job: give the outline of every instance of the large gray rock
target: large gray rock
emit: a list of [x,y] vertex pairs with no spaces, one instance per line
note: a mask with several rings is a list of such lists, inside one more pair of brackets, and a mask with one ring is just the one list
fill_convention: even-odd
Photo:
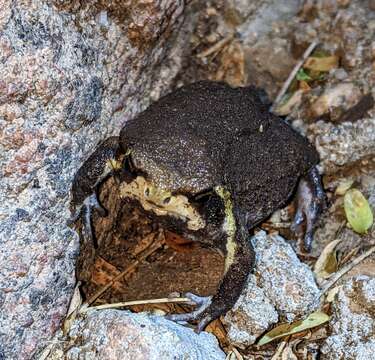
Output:
[[171,360],[178,359],[201,360],[220,360],[225,359],[225,354],[220,350],[217,340],[213,335],[203,332],[198,335],[191,329],[177,324],[159,316],[151,316],[144,313],[136,314],[127,311],[111,310],[92,311],[87,314],[86,318],[74,323],[68,336],[69,348],[64,359],[73,360],[84,359],[139,360],[147,359],[152,360]]
[[281,236],[275,235],[268,235],[263,231],[251,238],[256,252],[256,260],[255,275],[257,279],[257,283],[263,290],[267,297],[277,310],[282,317],[290,321],[308,314],[316,309],[319,305],[319,289],[315,281],[313,273],[310,268],[299,260],[291,245],[286,242]]
[[228,330],[228,336],[231,342],[240,347],[245,347],[250,345],[273,324],[277,323],[279,319],[283,320],[292,321],[297,318],[301,318],[313,311],[319,306],[319,291],[312,272],[309,267],[300,261],[292,248],[282,237],[275,235],[268,235],[262,230],[251,239],[256,253],[256,262],[253,275],[249,276],[248,283],[241,296],[236,303],[234,308],[223,318]]
[[270,301],[265,295],[263,289],[256,285],[256,279],[254,275],[250,275],[246,287],[237,301],[235,305],[225,316],[223,321],[227,328],[228,339],[235,345],[240,348],[243,348],[255,343],[256,339],[272,325],[278,322],[278,314],[275,308]]
[[336,296],[333,305],[333,318],[331,322],[332,333],[327,339],[322,348],[322,359],[333,360],[365,360],[374,358],[375,350],[375,277],[359,276],[347,281],[342,287]]
[[171,0],[149,1],[30,1],[24,2],[0,1],[0,235],[0,359],[27,359],[44,346],[59,327],[66,312],[75,282],[74,268],[79,247],[78,237],[67,225],[70,186],[75,172],[100,141],[118,132],[124,122],[143,109],[150,101],[164,93],[179,70],[182,54],[189,28],[180,26],[183,20],[184,2]]

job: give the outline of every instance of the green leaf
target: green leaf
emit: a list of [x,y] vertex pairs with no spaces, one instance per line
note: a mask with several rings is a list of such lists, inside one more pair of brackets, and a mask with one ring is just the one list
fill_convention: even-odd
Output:
[[371,227],[373,223],[373,214],[371,209],[367,200],[359,190],[355,189],[350,189],[345,193],[344,200],[344,208],[347,219],[354,231],[361,234],[365,233]]
[[296,79],[300,81],[309,81],[313,79],[307,74],[303,68],[302,68],[300,69],[299,70],[296,75]]
[[305,320],[301,320],[291,323],[282,324],[273,329],[267,333],[258,341],[257,345],[261,346],[266,344],[279,338],[300,332],[320,325],[329,321],[330,317],[326,314],[320,311],[315,312],[310,314]]

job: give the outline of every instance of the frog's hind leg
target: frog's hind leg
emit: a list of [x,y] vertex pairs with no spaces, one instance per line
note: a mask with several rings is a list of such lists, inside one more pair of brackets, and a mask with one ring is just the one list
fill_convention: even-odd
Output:
[[297,209],[291,229],[298,235],[303,235],[303,227],[305,227],[304,236],[304,246],[307,251],[310,251],[316,223],[326,204],[326,197],[321,182],[321,178],[316,167],[314,167],[308,172],[307,176],[301,179],[298,188],[297,197],[298,195],[297,205]]
[[212,321],[223,315],[228,311],[233,308],[245,285],[248,276],[254,264],[254,253],[250,241],[246,238],[242,238],[241,231],[236,231],[236,238],[237,236],[234,252],[226,254],[225,263],[225,273],[223,278],[215,295],[206,297],[202,297],[188,293],[184,295],[199,307],[190,313],[182,314],[177,314],[167,315],[168,319],[174,321],[199,321],[195,332],[200,333]]
[[253,266],[255,258],[252,245],[248,238],[249,235],[246,226],[246,216],[238,209],[234,208],[229,192],[219,186],[216,191],[223,201],[225,208],[226,220],[224,221],[223,228],[226,234],[225,265],[224,276],[215,295],[207,297],[200,297],[189,293],[184,295],[199,307],[196,310],[187,314],[183,314],[169,315],[168,318],[175,321],[187,321],[196,320],[199,322],[196,330],[198,333],[204,329],[208,323],[229,311],[234,306],[244,287],[249,274]]

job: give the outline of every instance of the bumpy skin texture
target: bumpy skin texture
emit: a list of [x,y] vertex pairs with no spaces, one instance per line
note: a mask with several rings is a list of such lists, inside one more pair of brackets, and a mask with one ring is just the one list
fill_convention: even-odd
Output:
[[120,134],[120,141],[123,148],[131,148],[133,161],[136,167],[148,174],[153,183],[160,187],[189,194],[196,194],[220,184],[230,187],[232,196],[236,199],[235,204],[246,210],[248,219],[247,226],[252,227],[285,203],[293,190],[300,176],[306,174],[309,169],[318,162],[318,155],[311,144],[281,119],[271,114],[260,100],[256,89],[250,87],[234,89],[223,83],[203,81],[186,86],[164,97],[125,125]]
[[[248,230],[286,203],[295,189],[298,180],[309,172],[318,161],[318,156],[312,145],[281,119],[271,114],[259,98],[257,90],[251,87],[234,89],[223,83],[204,81],[183,87],[162,98],[125,125],[120,134],[120,152],[129,154],[132,169],[138,174],[142,174],[152,185],[176,194],[185,194],[205,220],[206,227],[195,231],[188,229],[183,220],[165,216],[160,217],[150,214],[165,227],[186,237],[221,249],[226,254],[226,269],[216,294],[202,301],[199,309],[195,313],[171,316],[173,320],[199,320],[198,331],[202,330],[206,324],[232,308],[241,292],[254,261],[254,253],[248,238]],[[92,196],[99,181],[96,169],[102,168],[103,154],[112,152],[103,145],[95,152],[101,156],[91,156],[78,173],[74,186],[81,198]],[[313,195],[308,206],[300,210],[300,221],[309,218],[309,209],[316,209],[322,200],[315,202]],[[311,230],[317,215],[315,210],[311,225]],[[197,195],[206,194],[202,199],[196,200]],[[113,148],[113,143],[109,142],[109,148]],[[80,180],[85,186],[80,188]]]
[[78,171],[75,176],[72,187],[72,206],[75,208],[79,207],[84,201],[93,191],[96,187],[108,174],[105,169],[107,164],[107,159],[116,159],[119,155],[119,141],[118,137],[111,137],[107,139],[92,153],[88,159]]

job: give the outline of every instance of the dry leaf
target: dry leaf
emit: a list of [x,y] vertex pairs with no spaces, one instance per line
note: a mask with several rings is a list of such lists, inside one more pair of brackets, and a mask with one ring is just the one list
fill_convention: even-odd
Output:
[[335,250],[336,246],[342,241],[340,240],[335,240],[326,245],[326,246],[320,255],[314,266],[314,272],[318,278],[318,280],[328,278],[332,273],[337,271],[337,260]]
[[81,282],[79,281],[75,287],[72,298],[70,302],[69,308],[67,312],[67,317],[69,316],[82,305],[82,299],[79,287],[80,289]]
[[82,299],[81,294],[79,288],[81,284],[82,283],[78,282],[74,290],[74,291],[69,307],[66,318],[65,319],[63,325],[63,333],[66,334],[68,333],[74,321],[75,320],[79,309],[82,304]]
[[278,348],[277,346],[276,352],[275,352],[270,360],[279,360],[281,357],[282,353],[284,349],[287,344],[287,342],[289,338],[285,338],[287,339],[279,343]]
[[329,291],[326,296],[326,301],[329,303],[333,302],[334,299],[336,295],[342,287],[342,285],[340,285],[335,287],[330,290]]
[[307,82],[305,81],[300,81],[299,84],[299,89],[300,89],[305,92],[310,91],[311,89],[311,88]]
[[258,341],[257,345],[261,346],[282,337],[300,332],[320,325],[328,321],[329,321],[330,317],[326,314],[320,311],[316,311],[308,316],[305,320],[301,320],[291,323],[282,324],[273,329],[267,333]]
[[298,360],[298,358],[294,353],[291,347],[290,346],[286,346],[283,351],[281,356],[281,360]]
[[301,103],[302,99],[302,95],[304,91],[300,89],[295,92],[288,98],[286,102],[282,102],[278,105],[274,111],[275,114],[282,116],[288,115],[293,109],[293,108]]
[[335,195],[339,195],[339,196],[343,195],[350,189],[354,182],[354,181],[355,180],[347,178],[349,179],[344,179],[341,181],[340,182],[335,191]]
[[[121,273],[117,268],[100,257],[98,257],[95,262],[94,267],[91,278],[92,283],[99,286],[104,286],[111,282],[113,279]],[[120,279],[119,281],[114,282],[113,287],[116,291],[120,292],[124,292],[125,288]]]
[[137,243],[133,250],[131,251],[131,255],[136,256],[141,253],[151,245],[156,239],[156,237],[157,233],[154,232],[147,235]]
[[355,232],[362,234],[366,232],[373,224],[373,214],[371,209],[367,200],[359,190],[355,189],[352,189],[347,191],[344,197],[344,207],[346,216],[349,223]]
[[338,68],[338,57],[333,55],[334,56],[318,57],[309,57],[306,61],[303,66],[303,68],[315,71],[327,72],[331,70],[331,69]]
[[231,351],[227,354],[226,359],[227,360],[244,360],[243,356],[235,349]]

